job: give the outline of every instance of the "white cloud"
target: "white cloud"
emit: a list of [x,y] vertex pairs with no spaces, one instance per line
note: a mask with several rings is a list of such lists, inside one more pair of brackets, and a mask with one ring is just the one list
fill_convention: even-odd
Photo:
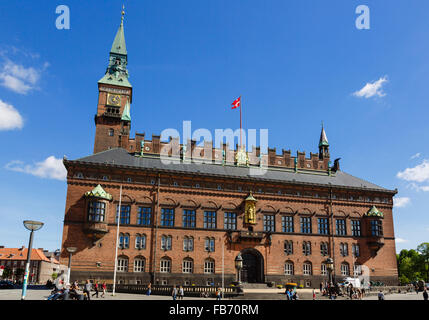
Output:
[[420,157],[421,155],[421,153],[417,153],[411,157],[411,159],[415,159]]
[[23,126],[23,120],[19,112],[11,105],[6,103],[1,100],[0,101],[0,131],[2,130],[6,130],[21,129]]
[[386,95],[382,90],[382,88],[383,84],[387,82],[387,76],[384,77],[379,79],[380,80],[375,81],[372,83],[368,83],[361,89],[353,93],[354,96],[359,97],[370,98],[377,95],[377,96],[382,97]]
[[39,70],[32,67],[27,68],[21,65],[15,63],[9,60],[6,60],[0,72],[0,85],[1,85],[17,93],[23,94],[27,94],[27,92],[36,88],[41,76],[41,72],[50,65],[47,63],[43,64],[43,69]]
[[424,159],[422,163],[412,168],[408,168],[401,172],[398,172],[397,175],[398,178],[408,181],[421,182],[429,181],[429,160],[425,159]]
[[410,198],[406,197],[397,197],[393,199],[394,205],[394,207],[404,207],[410,203]]
[[63,164],[62,159],[58,159],[53,156],[50,156],[43,161],[37,163],[33,165],[24,165],[23,161],[16,160],[9,162],[5,167],[6,169],[14,171],[26,173],[43,178],[62,180],[66,179],[67,172]]
[[426,192],[429,192],[429,186],[423,186],[419,187],[419,190]]
[[408,240],[400,238],[395,238],[395,242],[398,243],[403,243],[408,242]]

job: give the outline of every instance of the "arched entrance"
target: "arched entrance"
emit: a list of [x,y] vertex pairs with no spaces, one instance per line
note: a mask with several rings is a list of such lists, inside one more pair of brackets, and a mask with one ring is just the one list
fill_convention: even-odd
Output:
[[241,271],[241,281],[247,283],[264,283],[264,262],[263,257],[260,252],[253,248],[249,248],[241,251],[241,255],[243,259],[243,267]]

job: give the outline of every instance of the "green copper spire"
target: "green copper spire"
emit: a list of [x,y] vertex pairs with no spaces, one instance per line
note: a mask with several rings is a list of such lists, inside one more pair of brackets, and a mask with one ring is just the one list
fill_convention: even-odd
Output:
[[102,79],[99,80],[99,83],[116,85],[120,86],[129,87],[133,87],[128,80],[129,75],[127,68],[127,53],[124,33],[123,22],[125,13],[122,9],[121,23],[117,32],[114,40],[112,46],[109,57],[109,64],[107,68],[106,72]]
[[130,110],[130,105],[128,99],[125,105],[121,119],[121,120],[126,121],[131,121]]
[[328,140],[326,134],[326,133],[324,129],[323,122],[322,123],[322,129],[320,137],[319,146],[319,147],[324,146],[329,146]]
[[124,16],[125,13],[123,9],[122,12],[121,23],[116,35],[114,41],[112,45],[111,52],[112,53],[123,55],[127,55],[124,32],[123,24]]

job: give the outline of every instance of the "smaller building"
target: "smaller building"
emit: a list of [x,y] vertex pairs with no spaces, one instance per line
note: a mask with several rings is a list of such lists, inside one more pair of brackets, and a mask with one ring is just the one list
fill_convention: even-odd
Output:
[[[41,248],[36,249],[32,249],[31,254],[29,277],[29,283],[35,284],[38,283],[45,284],[50,278],[52,281],[52,276],[54,273],[59,274],[67,272],[67,266],[60,265],[58,257],[58,252],[50,252]],[[23,246],[20,248],[5,248],[4,246],[0,246],[0,265],[3,269],[3,273],[0,278],[18,283],[22,283],[23,282],[28,249]]]

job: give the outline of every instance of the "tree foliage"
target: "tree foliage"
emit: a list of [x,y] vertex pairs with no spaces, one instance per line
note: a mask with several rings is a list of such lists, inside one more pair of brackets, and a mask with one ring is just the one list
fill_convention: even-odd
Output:
[[398,266],[399,280],[402,284],[406,284],[415,282],[421,280],[429,283],[429,243],[423,243],[418,246],[416,250],[412,249],[408,250],[404,249],[397,255],[397,262]]

